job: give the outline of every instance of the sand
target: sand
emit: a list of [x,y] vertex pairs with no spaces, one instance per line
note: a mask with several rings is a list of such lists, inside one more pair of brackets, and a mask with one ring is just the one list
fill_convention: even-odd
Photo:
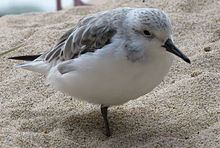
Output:
[[[0,53],[23,44],[19,49],[0,57],[0,132],[0,147],[4,148],[21,147],[106,147],[118,148],[122,147],[126,148],[131,147],[200,147],[205,148],[220,147],[220,31],[220,4],[218,0],[172,0],[168,1],[156,0],[148,0],[144,3],[140,0],[106,0],[105,3],[88,7],[79,7],[67,9],[59,12],[47,13],[33,13],[18,15],[13,15],[5,16],[0,18]],[[103,134],[104,128],[103,122],[98,105],[92,105],[85,102],[81,102],[54,90],[44,84],[45,77],[39,74],[13,67],[16,62],[6,58],[16,55],[36,54],[44,52],[50,49],[59,37],[70,28],[82,17],[88,14],[118,7],[154,7],[159,8],[168,13],[173,23],[173,36],[177,46],[181,49],[190,57],[192,64],[190,65],[178,59],[173,65],[168,75],[162,83],[150,93],[136,100],[127,103],[121,106],[110,107],[109,117],[111,126],[113,133],[112,137],[108,138]]]

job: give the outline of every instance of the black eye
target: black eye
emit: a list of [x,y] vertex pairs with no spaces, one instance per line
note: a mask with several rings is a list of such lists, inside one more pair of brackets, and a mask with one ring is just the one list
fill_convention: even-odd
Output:
[[147,30],[144,30],[143,34],[144,32],[144,35],[149,36],[152,34]]

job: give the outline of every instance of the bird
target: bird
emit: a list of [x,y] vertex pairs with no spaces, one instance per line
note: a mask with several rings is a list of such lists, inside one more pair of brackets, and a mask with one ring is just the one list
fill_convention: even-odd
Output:
[[60,37],[54,46],[47,52],[36,55],[31,55],[10,57],[9,59],[29,61],[24,63],[15,65],[21,68],[40,73],[46,76],[46,83],[54,87],[55,89],[73,97],[76,99],[100,105],[101,113],[104,121],[105,135],[108,137],[112,135],[112,131],[110,128],[108,117],[108,108],[117,105],[122,105],[130,100],[134,100],[152,91],[164,78],[167,74],[174,60],[175,56],[180,58],[187,63],[191,63],[189,58],[175,45],[172,36],[172,27],[171,22],[167,14],[161,10],[156,8],[117,8],[90,14],[80,19],[77,24]]

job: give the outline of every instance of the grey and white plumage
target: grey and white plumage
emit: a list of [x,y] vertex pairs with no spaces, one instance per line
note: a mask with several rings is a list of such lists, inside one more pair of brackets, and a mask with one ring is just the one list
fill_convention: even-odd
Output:
[[20,64],[20,67],[33,71],[39,72],[47,76],[47,82],[57,89],[74,97],[95,104],[102,104],[102,106],[120,105],[130,100],[135,99],[149,92],[160,83],[168,72],[173,60],[173,54],[177,55],[190,64],[190,60],[172,43],[172,34],[171,23],[167,15],[163,12],[157,9],[149,8],[118,8],[89,15],[81,19],[76,26],[71,29],[62,36],[52,50],[43,54],[33,61],[28,63]]

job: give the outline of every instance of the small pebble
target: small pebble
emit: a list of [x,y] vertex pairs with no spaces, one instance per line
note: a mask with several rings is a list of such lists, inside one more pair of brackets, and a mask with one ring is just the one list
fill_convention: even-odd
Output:
[[205,46],[204,51],[207,52],[211,51],[211,47],[206,47]]
[[203,72],[198,71],[194,71],[196,72],[191,73],[191,77],[195,77],[201,74]]

